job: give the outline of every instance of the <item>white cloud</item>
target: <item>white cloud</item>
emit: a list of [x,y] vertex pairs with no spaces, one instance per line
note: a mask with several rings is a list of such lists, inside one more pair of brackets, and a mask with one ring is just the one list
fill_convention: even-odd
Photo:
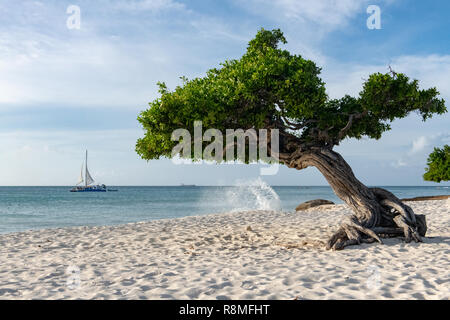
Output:
[[[197,35],[208,38],[223,39],[230,39],[234,41],[238,41],[243,43],[247,43],[249,39],[254,35],[252,34],[247,34],[248,32],[234,32],[232,26],[228,24],[216,17],[204,16],[197,16],[189,22],[190,26],[196,29]],[[257,31],[253,30],[251,31],[254,33]]]
[[411,149],[409,153],[411,154],[415,154],[422,151],[428,144],[427,138],[424,136],[422,136],[417,139],[413,141],[413,144]]
[[328,31],[347,24],[348,20],[358,14],[365,14],[364,8],[371,1],[365,0],[360,1],[350,0],[304,0],[300,1],[296,0],[258,0],[240,1],[235,2],[245,7],[252,11],[265,16],[274,20],[283,20],[287,19],[291,22],[302,23],[312,23],[328,30]]
[[399,159],[391,165],[396,168],[410,166],[415,166],[421,168],[425,166],[428,155],[432,151],[434,147],[439,147],[447,143],[450,139],[450,133],[446,132],[441,133],[427,136],[420,136],[412,141],[412,144],[407,152],[402,155]]
[[[81,3],[81,30],[71,31],[66,28],[65,20],[67,16],[64,4],[40,4],[33,1],[24,1],[20,6],[14,1],[4,2],[0,7],[0,17],[3,23],[0,33],[0,108],[10,108],[16,105],[59,105],[143,108],[155,97],[157,90],[156,81],[175,79],[184,74],[188,68],[183,63],[185,59],[190,60],[190,68],[198,62],[197,57],[189,58],[189,49],[184,45],[190,37],[177,41],[170,41],[164,36],[171,21],[161,22],[158,14],[163,10],[173,10],[184,13],[188,12],[185,5],[174,0],[116,1],[104,0],[93,4]],[[145,13],[145,18],[134,16],[135,11]],[[130,35],[136,39],[129,40]]]
[[113,2],[113,6],[115,9],[131,11],[148,11],[155,12],[163,10],[178,9],[185,9],[185,4],[171,0],[125,0],[127,1]]
[[[19,105],[68,105],[82,107],[98,106],[107,107],[126,107],[140,109],[145,108],[148,102],[154,99],[157,94],[156,81],[166,81],[170,87],[179,84],[179,77],[183,75],[190,77],[199,75],[215,64],[207,64],[211,56],[211,50],[203,50],[205,43],[211,46],[218,46],[217,38],[223,43],[227,41],[245,41],[245,38],[224,22],[191,12],[182,4],[172,0],[159,0],[118,2],[105,0],[92,7],[82,6],[82,28],[76,31],[68,31],[64,23],[66,16],[65,10],[59,11],[49,5],[39,15],[52,21],[53,29],[42,28],[43,25],[27,24],[25,19],[18,19],[15,26],[6,26],[0,30],[0,108],[9,108]],[[152,17],[161,18],[155,13],[147,20],[126,15],[131,11],[156,13],[168,9],[172,9],[187,13],[179,23],[186,23],[186,28],[173,30],[170,21],[162,22],[158,20],[152,29]],[[117,28],[112,17],[116,14],[125,18],[117,23],[126,28],[130,28],[130,32],[103,30],[107,27]],[[11,2],[5,9],[4,15],[20,15]],[[102,7],[106,8],[99,17],[90,18],[83,12],[99,11]],[[131,41],[129,35],[135,37]]]
[[400,159],[399,158],[396,162],[392,163],[392,166],[395,168],[406,167],[407,165],[407,164],[404,160]]
[[16,105],[37,105],[48,104],[85,106],[134,107],[145,106],[152,98],[156,92],[156,82],[165,78],[178,79],[180,69],[175,69],[176,61],[182,59],[177,50],[169,44],[150,42],[143,44],[128,44],[127,42],[105,37],[90,36],[82,39],[62,39],[48,36],[32,31],[21,31],[16,33],[0,32],[0,38],[4,41],[0,42],[0,106],[10,107]]

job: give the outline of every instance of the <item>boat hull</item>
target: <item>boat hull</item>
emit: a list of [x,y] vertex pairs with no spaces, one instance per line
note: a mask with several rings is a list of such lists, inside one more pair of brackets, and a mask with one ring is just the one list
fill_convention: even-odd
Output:
[[79,187],[75,187],[70,190],[70,192],[105,192],[107,191],[106,186],[102,185],[98,185],[96,186]]
[[70,192],[108,192],[105,190],[70,190]]

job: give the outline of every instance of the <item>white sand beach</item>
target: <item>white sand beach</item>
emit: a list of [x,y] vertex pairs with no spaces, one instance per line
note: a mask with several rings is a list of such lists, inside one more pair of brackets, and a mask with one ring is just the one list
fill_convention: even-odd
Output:
[[450,199],[445,201],[426,201],[409,203],[417,214],[426,214],[429,228],[423,243],[404,244],[400,239],[386,239],[384,244],[367,244],[349,247],[339,252],[325,251],[321,244],[337,227],[342,216],[351,212],[345,205],[324,206],[303,212],[271,212],[261,211],[219,214],[131,224],[109,227],[85,227],[32,231],[0,235],[0,299],[450,299]]

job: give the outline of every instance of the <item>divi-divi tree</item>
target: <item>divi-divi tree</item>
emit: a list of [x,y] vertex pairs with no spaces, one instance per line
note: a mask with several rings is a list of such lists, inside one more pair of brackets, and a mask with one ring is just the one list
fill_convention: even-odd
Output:
[[[404,237],[406,242],[414,241],[419,242],[427,231],[425,216],[414,213],[412,209],[387,190],[367,187],[357,179],[348,163],[333,148],[346,139],[360,139],[364,137],[379,139],[383,133],[391,129],[390,123],[396,119],[403,118],[416,111],[425,121],[434,115],[446,113],[446,107],[436,88],[420,89],[418,81],[409,79],[406,75],[389,70],[385,73],[370,74],[363,84],[362,91],[355,97],[347,95],[339,99],[331,99],[327,96],[325,84],[320,77],[321,70],[315,63],[280,48],[286,41],[281,30],[262,30],[249,42],[246,53],[239,59],[226,61],[217,68],[207,71],[205,76],[190,80],[182,76],[182,83],[171,92],[164,83],[159,83],[160,97],[149,104],[149,108],[141,113],[138,118],[144,129],[146,135],[137,141],[136,150],[141,157],[147,160],[173,156],[172,150],[178,143],[170,138],[174,130],[184,128],[192,132],[196,121],[202,121],[203,131],[212,128],[224,131],[228,129],[255,129],[278,130],[279,134],[277,162],[298,170],[312,166],[317,168],[324,176],[338,197],[352,209],[353,214],[344,219],[335,233],[327,241],[327,248],[338,250],[350,245],[377,241],[381,243],[384,237]],[[190,153],[185,157],[196,158],[195,153]],[[270,150],[271,142],[269,137],[268,144]]]

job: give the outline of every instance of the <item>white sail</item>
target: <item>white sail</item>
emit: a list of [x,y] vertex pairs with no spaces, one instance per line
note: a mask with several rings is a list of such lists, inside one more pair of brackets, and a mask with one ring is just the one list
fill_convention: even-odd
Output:
[[[94,180],[91,175],[88,169],[88,151],[86,150],[85,160],[82,165],[81,168],[81,172],[77,186],[71,189],[70,191],[73,192],[106,192],[107,190],[105,185],[94,185]],[[83,185],[79,185],[83,183]],[[117,190],[113,190],[111,191],[115,191]]]
[[88,170],[87,165],[86,168],[86,185],[89,185],[93,183],[94,181],[94,180],[91,176]]
[[84,182],[83,166],[83,165],[82,163],[81,170],[79,180],[78,179],[77,185],[78,185]]

